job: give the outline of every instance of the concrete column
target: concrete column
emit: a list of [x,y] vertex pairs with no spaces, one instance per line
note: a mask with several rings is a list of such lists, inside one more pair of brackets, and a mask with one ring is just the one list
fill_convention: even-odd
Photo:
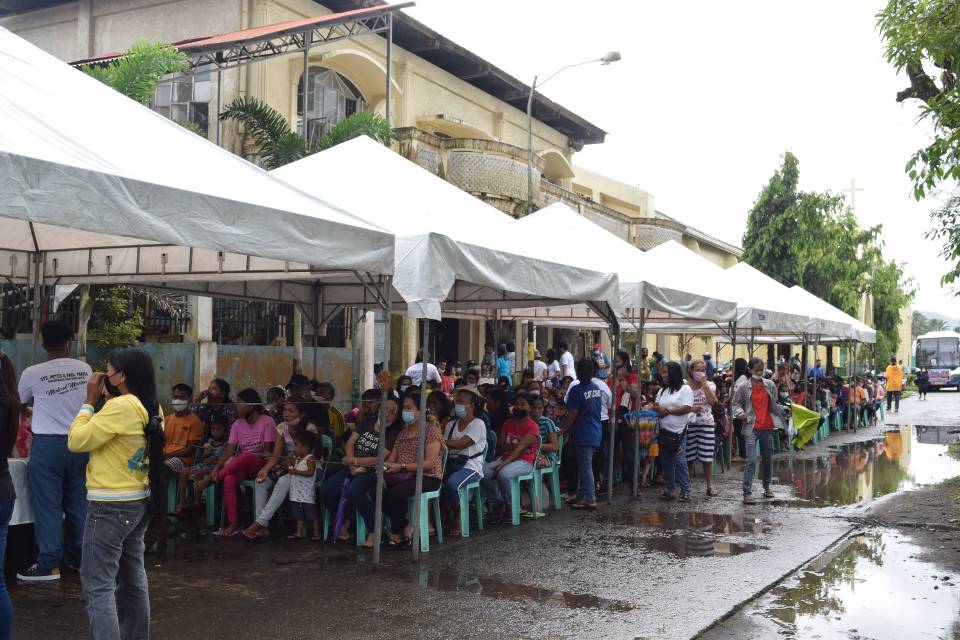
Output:
[[370,389],[374,387],[374,377],[373,373],[375,358],[375,322],[376,314],[372,311],[366,311],[362,328],[361,348],[362,352],[362,370],[359,376],[361,383],[362,390]]
[[92,0],[80,0],[77,4],[77,49],[80,59],[91,57],[97,53],[93,51],[93,42],[94,38],[92,12]]
[[303,318],[302,314],[298,308],[294,306],[293,327],[293,342],[294,350],[293,373],[303,373]]
[[526,356],[525,323],[518,321],[513,321],[513,341],[515,349],[516,359],[516,370],[521,372],[526,364]]
[[200,296],[188,296],[188,304],[191,318],[187,328],[186,340],[194,343],[195,347],[193,387],[199,390],[205,389],[211,380],[217,375],[217,345],[212,339],[212,298]]

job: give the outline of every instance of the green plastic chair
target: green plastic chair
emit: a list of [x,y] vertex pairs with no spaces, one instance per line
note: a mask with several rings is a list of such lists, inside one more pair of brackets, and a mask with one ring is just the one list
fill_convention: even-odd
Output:
[[[429,510],[432,505],[438,544],[443,542],[443,530],[440,506],[441,487],[434,491],[421,492],[420,517],[420,544],[421,552],[428,552],[430,543],[429,528]],[[408,499],[408,520],[412,520],[413,515],[414,495]],[[448,449],[444,446],[442,452],[441,468],[446,468]]]
[[[531,504],[534,517],[538,514],[541,502],[541,493],[536,478],[536,466],[534,462],[534,469],[530,473],[512,478],[511,481],[511,495],[510,499],[511,507],[511,521],[514,526],[519,526],[520,522],[520,482],[529,482],[531,487],[530,492]],[[542,444],[542,439],[538,437],[538,445],[534,461],[539,457]]]
[[[460,529],[462,537],[469,537],[470,519],[470,501],[471,493],[475,494],[475,507],[479,530],[483,530],[484,500],[480,479],[478,479],[460,487],[458,491],[459,496],[460,516]],[[489,443],[486,443],[482,457],[480,458],[485,460]]]
[[552,504],[555,510],[561,510],[560,485],[559,468],[561,464],[564,440],[562,434],[558,438],[558,448],[556,462],[548,468],[540,469],[534,468],[535,481],[538,493],[542,493],[542,485],[544,476],[550,476],[551,485],[550,490]]

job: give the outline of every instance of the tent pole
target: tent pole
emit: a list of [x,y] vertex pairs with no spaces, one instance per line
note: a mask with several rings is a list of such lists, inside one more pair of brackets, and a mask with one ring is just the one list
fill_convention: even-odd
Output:
[[815,334],[814,339],[814,349],[813,358],[814,362],[813,391],[814,406],[816,407],[816,403],[818,402],[818,374],[816,366],[817,355],[819,344],[820,334]]
[[[632,473],[632,497],[637,499],[639,486],[639,434],[637,429],[631,429],[633,436],[634,457]],[[637,356],[637,366],[639,372],[640,360],[642,357],[642,349],[646,316],[646,311],[641,308],[637,337],[637,345],[635,349]],[[638,377],[638,387],[635,401],[637,410],[641,409],[640,402],[640,391],[642,384]]]
[[[612,500],[614,485],[614,470],[615,440],[617,419],[616,418],[616,406],[615,402],[611,401],[611,406],[608,413],[610,424],[609,432],[607,476],[606,482],[607,488],[607,503],[612,505]],[[608,369],[608,377],[615,374],[614,360],[619,342],[619,323],[615,320],[610,326],[611,348],[610,366]],[[615,390],[616,381],[614,376],[613,381]],[[611,392],[611,400],[614,394]]]
[[221,88],[222,72],[218,65],[217,74],[217,83],[216,106],[216,118],[215,116],[216,128],[215,141],[218,147],[221,145],[221,124],[220,120],[221,102]]
[[314,291],[313,310],[313,320],[312,324],[314,332],[313,349],[313,378],[319,380],[318,369],[318,360],[319,356],[318,351],[320,331],[320,316],[321,304],[320,302],[321,290],[319,285],[315,285]]
[[[381,391],[381,397],[379,415],[380,430],[378,436],[377,469],[377,477],[375,503],[375,521],[373,547],[373,565],[378,565],[380,561],[381,544],[383,524],[382,505],[384,486],[384,472],[386,425],[386,416],[389,394],[389,382],[387,388]],[[388,369],[390,348],[390,329],[392,298],[392,277],[388,277],[385,284],[383,312],[385,321],[383,370],[389,375]]]
[[[728,412],[731,422],[731,427],[728,450],[728,468],[732,468],[732,461],[733,441],[735,437],[735,430],[732,423],[733,419],[732,412],[732,399],[736,383],[735,374],[737,326],[736,320],[730,324],[731,333],[730,337],[732,353],[731,360],[732,365],[731,370],[731,384],[730,391],[728,395]],[[738,451],[741,456],[744,453]]]
[[411,525],[413,530],[412,543],[412,552],[414,561],[419,561],[420,551],[420,518],[424,463],[424,446],[426,425],[427,399],[426,387],[428,368],[428,352],[427,348],[429,340],[430,320],[424,317],[423,321],[421,355],[421,387],[418,427],[418,437],[417,458],[413,516]]

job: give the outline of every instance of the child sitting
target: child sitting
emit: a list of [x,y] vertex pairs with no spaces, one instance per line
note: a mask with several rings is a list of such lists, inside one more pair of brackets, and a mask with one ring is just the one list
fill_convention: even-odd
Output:
[[190,467],[185,469],[179,474],[178,487],[178,502],[176,513],[182,514],[185,508],[186,498],[186,485],[188,480],[194,480],[194,510],[199,512],[201,497],[207,487],[213,484],[210,475],[220,457],[222,456],[226,445],[228,436],[226,422],[226,417],[221,414],[214,414],[211,420],[210,431],[210,437],[204,445],[198,456],[198,460]]
[[290,481],[289,494],[293,514],[297,524],[296,532],[287,536],[290,540],[306,538],[305,523],[312,523],[312,541],[318,541],[322,540],[318,515],[315,502],[315,479],[317,464],[313,452],[317,445],[317,435],[306,430],[295,435],[293,451],[294,459],[287,462],[288,473],[291,477]]

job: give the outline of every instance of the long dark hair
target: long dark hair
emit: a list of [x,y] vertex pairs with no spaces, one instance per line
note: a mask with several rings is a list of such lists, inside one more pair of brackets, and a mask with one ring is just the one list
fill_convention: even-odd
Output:
[[152,511],[156,514],[166,513],[167,476],[166,478],[163,452],[165,440],[156,387],[155,372],[151,356],[144,348],[134,345],[124,345],[112,349],[107,356],[107,361],[117,373],[124,373],[126,389],[138,399],[149,415],[144,428],[148,453],[148,475],[151,494]]
[[666,387],[670,389],[671,392],[675,393],[680,390],[684,383],[683,370],[679,362],[671,361],[666,364],[667,378],[664,382]]
[[616,352],[615,356],[620,358],[621,361],[626,368],[627,373],[633,373],[633,369],[631,359],[629,353],[625,350],[620,350]]
[[237,395],[239,402],[249,405],[251,410],[254,410],[261,416],[265,414],[265,409],[260,395],[254,388],[247,388],[240,391]]
[[747,361],[742,358],[736,358],[734,362],[734,368],[733,379],[734,385],[741,376],[746,375],[747,369]]
[[0,455],[8,457],[12,451],[18,436],[21,405],[17,382],[15,367],[10,357],[5,354],[0,359],[0,410],[7,414],[6,427],[0,435]]
[[229,383],[225,380],[217,378],[211,381],[216,384],[221,391],[222,395],[222,403],[232,402],[230,397],[231,389]]

